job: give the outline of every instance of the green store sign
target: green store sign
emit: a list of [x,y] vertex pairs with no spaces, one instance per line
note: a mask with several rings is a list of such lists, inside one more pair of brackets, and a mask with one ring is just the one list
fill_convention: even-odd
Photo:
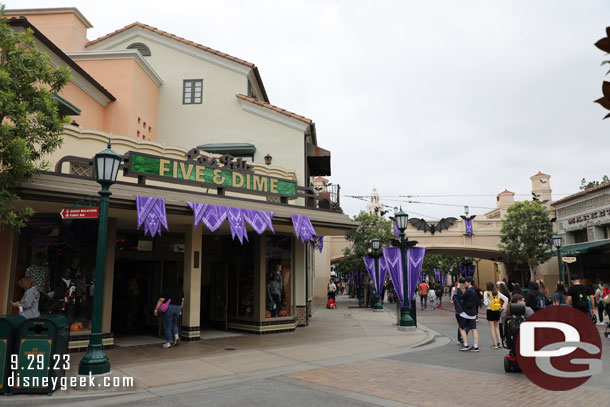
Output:
[[245,192],[268,195],[276,195],[292,197],[296,197],[296,182],[253,173],[245,162],[227,155],[217,160],[209,157],[201,157],[197,160],[185,161],[134,152],[130,152],[125,156],[128,163],[125,175],[133,177],[142,177],[174,183],[197,185],[204,187],[225,188]]

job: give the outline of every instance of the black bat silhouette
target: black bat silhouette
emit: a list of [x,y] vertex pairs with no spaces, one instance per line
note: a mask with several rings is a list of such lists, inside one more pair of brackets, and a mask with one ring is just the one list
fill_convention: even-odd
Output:
[[472,215],[468,217],[463,215],[460,215],[460,217],[464,220],[473,220],[476,216],[477,215]]
[[419,230],[424,230],[422,231],[426,232],[430,231],[432,235],[433,234],[438,231],[439,232],[452,226],[457,219],[458,218],[453,217],[443,218],[436,224],[432,225],[428,224],[424,219],[419,218],[415,218],[409,219],[409,222]]

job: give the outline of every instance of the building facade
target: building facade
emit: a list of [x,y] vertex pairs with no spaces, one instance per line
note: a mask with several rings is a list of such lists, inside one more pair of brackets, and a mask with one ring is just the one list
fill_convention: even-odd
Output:
[[[93,156],[112,142],[112,149],[124,157],[118,179],[111,189],[104,299],[103,328],[106,345],[111,345],[115,337],[144,334],[160,335],[160,321],[152,313],[163,286],[173,280],[184,286],[185,306],[181,322],[183,339],[197,340],[204,329],[229,329],[260,333],[280,332],[307,325],[314,284],[313,243],[301,235],[294,219],[307,219],[318,235],[339,237],[355,226],[328,195],[316,193],[313,177],[330,175],[330,152],[319,147],[314,121],[270,104],[257,67],[253,64],[137,22],[94,41],[86,40],[87,20],[76,8],[6,10],[14,29],[32,29],[39,47],[49,54],[54,65],[70,67],[74,79],[59,96],[70,108],[71,125],[65,127],[62,147],[46,158],[51,169],[24,183],[18,191],[25,204],[35,209],[36,215],[22,232],[1,231],[0,313],[7,312],[8,299],[21,297],[16,282],[36,264],[48,274],[53,312],[66,312],[75,323],[70,345],[73,350],[86,347],[94,271],[97,222],[93,220],[65,220],[59,215],[63,208],[94,204],[99,187],[94,178]],[[162,199],[168,224],[158,235],[145,234],[138,222],[138,197]],[[214,207],[217,223],[212,229],[204,215],[205,226],[194,219],[193,204]],[[243,224],[246,231],[237,237],[230,223],[231,214],[264,216]],[[66,301],[65,288],[75,284],[77,294]]]

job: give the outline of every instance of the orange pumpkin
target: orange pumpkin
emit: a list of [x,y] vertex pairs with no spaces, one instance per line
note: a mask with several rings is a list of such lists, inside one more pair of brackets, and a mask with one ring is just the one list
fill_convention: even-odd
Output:
[[71,324],[70,329],[72,331],[77,331],[85,329],[82,323],[83,322],[75,322]]
[[270,311],[266,311],[265,313],[265,317],[267,318],[271,318],[271,314]]
[[286,310],[282,310],[279,312],[279,316],[281,317],[285,317],[289,316],[288,312]]

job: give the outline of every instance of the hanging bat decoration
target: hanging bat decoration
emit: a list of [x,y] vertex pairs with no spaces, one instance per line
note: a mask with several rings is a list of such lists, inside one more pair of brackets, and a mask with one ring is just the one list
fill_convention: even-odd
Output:
[[461,215],[459,216],[464,220],[472,220],[477,216],[475,215],[467,216]]
[[447,229],[454,224],[457,218],[453,217],[449,217],[447,218],[442,218],[439,222],[434,225],[430,225],[423,219],[419,218],[415,218],[409,219],[409,223],[411,224],[419,230],[426,232],[430,231],[431,235],[438,231],[439,233],[443,230]]

